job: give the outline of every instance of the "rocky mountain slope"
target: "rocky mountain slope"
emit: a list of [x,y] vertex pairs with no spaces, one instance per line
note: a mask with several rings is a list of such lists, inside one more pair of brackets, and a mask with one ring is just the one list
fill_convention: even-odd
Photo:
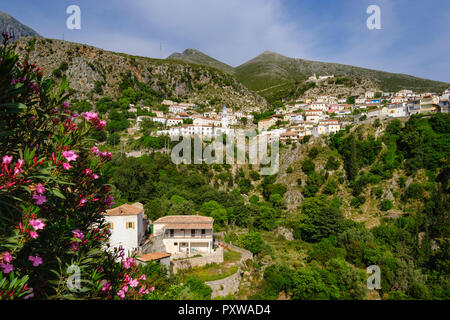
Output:
[[183,61],[189,63],[193,63],[212,67],[234,75],[235,71],[234,68],[226,64],[207,55],[195,49],[187,49],[182,53],[174,53],[166,58],[169,59]]
[[44,73],[58,79],[66,76],[75,92],[74,98],[94,101],[105,96],[115,98],[119,95],[119,85],[125,80],[131,78],[138,82],[143,84],[161,98],[178,100],[195,103],[220,109],[224,105],[237,109],[252,111],[267,108],[267,103],[263,98],[249,90],[231,75],[214,68],[172,60],[163,60],[146,58],[111,52],[90,46],[66,41],[27,37],[14,43],[15,51],[21,56],[29,55],[29,60],[44,68]]
[[[450,86],[448,83],[429,80],[402,74],[397,74],[334,63],[330,63],[290,58],[271,51],[267,51],[232,70],[237,79],[250,89],[265,97],[269,102],[284,99],[296,98],[310,89],[306,82],[309,77],[315,74],[319,76],[330,75],[337,77],[352,78],[349,80],[357,83],[353,84],[363,90],[374,90],[394,92],[403,89],[409,89],[421,92],[441,92]],[[171,57],[184,61],[194,61],[199,64],[210,65],[214,64],[219,67],[216,60],[197,51],[193,54],[188,50],[181,54],[176,54]],[[331,90],[330,94],[350,94],[352,91],[339,89],[335,91]],[[318,90],[309,92],[315,94]]]
[[8,14],[0,11],[0,33],[7,32],[11,37],[12,35],[12,40],[16,40],[22,37],[32,36],[39,37],[39,34],[35,31],[27,26],[21,23],[17,20]]

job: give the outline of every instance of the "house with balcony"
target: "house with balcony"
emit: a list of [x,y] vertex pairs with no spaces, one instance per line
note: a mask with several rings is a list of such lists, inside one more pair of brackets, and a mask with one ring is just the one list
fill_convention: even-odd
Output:
[[155,236],[162,236],[162,241],[165,248],[165,252],[175,255],[180,254],[207,254],[212,253],[214,241],[213,232],[213,228],[214,218],[195,215],[188,215],[186,216],[168,216],[162,217],[153,222],[153,232]]
[[440,108],[439,102],[439,98],[437,96],[431,95],[425,95],[420,101],[420,113],[432,113],[437,112]]

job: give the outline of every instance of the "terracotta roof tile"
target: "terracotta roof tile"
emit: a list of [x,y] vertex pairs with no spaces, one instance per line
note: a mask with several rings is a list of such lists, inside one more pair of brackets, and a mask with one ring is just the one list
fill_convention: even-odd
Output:
[[145,262],[157,260],[164,258],[170,257],[172,255],[169,253],[164,252],[161,252],[157,253],[150,253],[139,256],[136,258],[137,260]]
[[143,209],[136,206],[137,205],[123,204],[123,205],[113,209],[109,210],[107,210],[104,214],[104,215],[109,216],[122,216],[137,215],[144,211],[143,210]]
[[155,221],[154,224],[212,224],[214,220],[213,218],[204,216],[190,215],[175,215],[171,216],[168,216],[162,217]]

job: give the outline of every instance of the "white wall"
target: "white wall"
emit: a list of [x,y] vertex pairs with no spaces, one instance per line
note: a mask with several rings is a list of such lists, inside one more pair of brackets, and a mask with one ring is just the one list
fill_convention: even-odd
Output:
[[[143,219],[142,213],[138,215],[122,216],[105,216],[105,222],[113,224],[111,231],[111,235],[109,241],[111,249],[115,247],[118,248],[121,246],[125,249],[125,254],[126,256],[134,250],[138,248],[145,234]],[[129,222],[134,222],[134,229],[131,228],[127,229],[125,224]]]

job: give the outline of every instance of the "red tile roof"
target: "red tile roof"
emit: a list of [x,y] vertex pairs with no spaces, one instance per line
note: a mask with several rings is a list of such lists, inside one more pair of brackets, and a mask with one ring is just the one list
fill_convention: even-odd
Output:
[[116,208],[109,210],[108,210],[104,213],[103,214],[107,216],[122,216],[139,215],[142,211],[143,213],[143,209],[135,205],[125,204],[122,205]]
[[158,253],[150,253],[139,256],[136,259],[140,261],[145,262],[151,261],[158,260],[169,257],[172,255],[169,253],[164,252],[160,252]]

